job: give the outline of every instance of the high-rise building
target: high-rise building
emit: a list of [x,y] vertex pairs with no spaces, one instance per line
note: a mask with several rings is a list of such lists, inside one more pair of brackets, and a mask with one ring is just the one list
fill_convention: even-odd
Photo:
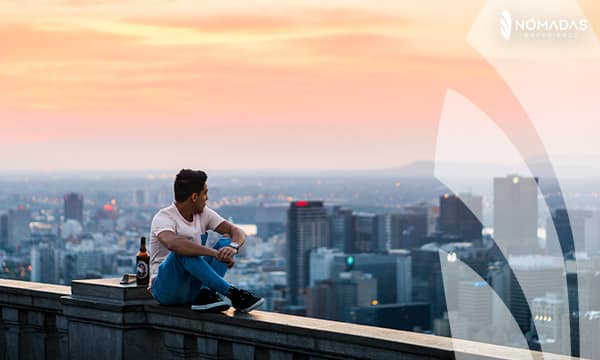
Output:
[[146,191],[142,189],[139,189],[135,191],[134,198],[134,202],[137,207],[142,207],[148,204],[148,200]]
[[24,241],[28,239],[30,235],[29,224],[31,220],[31,215],[29,211],[23,206],[19,206],[18,210],[9,210],[7,217],[7,246],[12,247],[17,247]]
[[596,359],[600,358],[600,343],[597,339],[597,335],[600,334],[600,309],[595,311],[587,311],[581,314],[579,321],[580,325],[581,334],[584,334],[581,338],[581,353],[576,355],[582,356],[580,358],[591,359]]
[[331,279],[326,280],[320,280],[307,289],[306,310],[306,316],[329,320],[336,320],[337,313],[336,312],[336,303],[335,280]]
[[312,249],[310,253],[309,268],[309,286],[314,286],[317,281],[325,280],[334,278],[334,261],[336,257],[343,257],[345,254],[336,249],[322,248]]
[[0,213],[0,248],[6,248],[8,244],[8,213]]
[[[586,234],[586,222],[589,226],[593,217],[592,211],[579,210],[575,210],[555,209],[550,217],[546,220],[546,231],[547,237],[546,244],[546,248],[554,254],[563,249],[568,253],[574,251],[575,238],[580,246],[587,245],[583,238]],[[587,249],[578,247],[577,252],[587,251]]]
[[378,285],[377,280],[373,278],[371,274],[366,274],[359,271],[353,271],[349,272],[344,272],[340,273],[338,278],[335,283],[336,315],[336,320],[350,322],[354,319],[351,312],[353,307],[362,307],[377,304]]
[[344,271],[354,270],[371,274],[377,281],[378,287],[377,299],[379,304],[400,303],[406,303],[411,301],[412,279],[412,265],[410,252],[403,250],[393,250],[386,254],[381,253],[365,254],[339,255],[334,257],[333,277]]
[[331,246],[343,252],[348,252],[348,247],[352,244],[352,240],[354,235],[353,230],[353,223],[352,210],[350,209],[342,208],[338,206],[334,206],[329,215],[329,222]]
[[564,331],[569,329],[569,315],[565,301],[559,296],[553,293],[549,293],[544,296],[536,298],[532,300],[532,315],[535,322],[539,341],[544,352],[564,354],[569,354],[571,349],[566,342],[562,340],[565,335]]
[[70,193],[64,196],[64,217],[65,221],[71,219],[76,220],[83,225],[83,195],[74,193]]
[[359,212],[353,213],[353,236],[351,245],[346,248],[346,253],[367,253],[376,251],[378,246],[379,233],[378,218],[376,214]]
[[[539,256],[519,256],[509,257],[508,261],[513,272],[510,276],[509,295],[509,308],[521,330],[525,332],[529,331],[531,327],[532,314],[525,296],[531,299],[545,296],[549,293],[557,293],[565,299],[568,294],[560,294],[560,283],[556,280],[564,277],[564,264],[561,257]],[[520,291],[522,288],[525,293]]]
[[[584,228],[584,251],[590,255],[596,255],[600,254],[600,211],[592,211],[590,216],[585,219]],[[577,252],[581,251],[578,247]]]
[[489,320],[492,318],[492,301],[491,290],[487,282],[481,281],[459,281],[457,298],[458,302],[458,316],[456,330],[453,336],[460,338],[471,340],[483,329],[490,326]]
[[309,260],[310,250],[320,247],[330,247],[329,230],[329,224],[326,210],[321,201],[297,201],[291,203],[288,211],[287,234],[287,271],[290,300],[290,305],[299,305],[303,303],[305,290],[309,283]]
[[469,242],[477,240],[481,240],[483,227],[480,221],[482,214],[482,197],[469,194],[462,194],[459,196],[446,194],[440,197],[440,215],[438,219],[439,231],[445,234],[454,235],[458,236],[464,240]]
[[538,178],[526,178],[515,175],[510,175],[504,178],[494,178],[494,239],[501,249],[508,249],[508,254],[535,254],[539,249],[537,237],[538,195]]
[[421,241],[429,234],[429,228],[430,214],[428,207],[407,207],[402,210],[402,212],[389,214],[390,249],[411,249],[420,247],[422,245]]
[[58,283],[58,261],[55,250],[49,245],[44,243],[31,247],[31,264],[32,268],[31,277],[31,281],[37,282],[50,283],[54,284]]

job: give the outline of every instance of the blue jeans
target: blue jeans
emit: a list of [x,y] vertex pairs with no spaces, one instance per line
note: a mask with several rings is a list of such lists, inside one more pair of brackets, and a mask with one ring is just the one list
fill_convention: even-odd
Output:
[[[154,280],[151,290],[154,298],[162,305],[180,305],[191,304],[195,302],[202,287],[208,287],[222,294],[226,295],[231,285],[223,278],[229,266],[213,257],[203,257],[183,256],[171,252],[165,259],[159,267],[158,274]],[[217,250],[230,244],[231,238],[221,238],[213,247]]]

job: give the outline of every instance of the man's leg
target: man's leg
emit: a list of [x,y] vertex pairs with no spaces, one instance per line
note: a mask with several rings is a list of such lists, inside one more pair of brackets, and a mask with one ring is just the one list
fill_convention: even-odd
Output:
[[193,300],[193,294],[191,291],[193,282],[199,282],[189,274],[177,260],[174,253],[170,253],[159,267],[158,274],[152,285],[152,295],[161,305],[178,305],[188,303]]
[[[215,271],[218,274],[222,277],[224,277],[228,269],[228,265],[220,261],[213,257],[205,258],[207,262]],[[231,242],[231,238],[227,238],[223,237],[217,241],[217,243],[212,247],[217,250],[218,250],[229,245]]]
[[201,257],[190,257],[178,255],[171,252],[160,266],[157,277],[152,287],[153,296],[162,304],[169,305],[192,303],[195,299],[201,286],[205,286],[226,295],[231,285],[227,282]]
[[[264,303],[264,299],[256,296],[245,290],[241,290],[231,286],[229,293],[222,293],[231,299],[233,305],[237,311],[248,312],[260,306]],[[228,265],[219,261],[215,258],[210,258],[208,261],[210,265],[219,275],[224,276],[228,269]],[[214,248],[218,250],[223,247],[228,246],[231,242],[231,238],[222,238],[215,244]]]

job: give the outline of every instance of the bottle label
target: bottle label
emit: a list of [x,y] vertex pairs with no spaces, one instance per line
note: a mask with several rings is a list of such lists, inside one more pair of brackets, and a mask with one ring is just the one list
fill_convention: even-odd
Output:
[[138,279],[143,279],[147,277],[148,275],[148,264],[144,261],[138,261],[137,264],[137,273],[136,275]]

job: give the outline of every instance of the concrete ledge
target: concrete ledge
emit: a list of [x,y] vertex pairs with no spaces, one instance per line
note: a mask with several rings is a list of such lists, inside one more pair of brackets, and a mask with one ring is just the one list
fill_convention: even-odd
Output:
[[152,296],[145,286],[138,286],[134,284],[122,285],[119,283],[119,279],[110,278],[106,279],[80,280],[73,280],[71,286],[73,297],[84,297],[97,298],[105,300],[113,300],[123,302],[127,301],[146,300],[152,300]]
[[[0,345],[5,344],[11,349],[14,358],[30,357],[28,343],[36,343],[36,357],[56,358],[58,353],[67,353],[69,358],[101,359],[106,358],[124,359],[139,358],[139,349],[146,349],[152,358],[263,359],[348,359],[352,358],[375,359],[536,359],[564,360],[568,357],[416,333],[309,318],[258,311],[247,314],[236,313],[232,310],[222,314],[215,314],[195,312],[186,307],[172,307],[160,306],[143,287],[118,284],[119,279],[76,280],[71,287],[6,280],[0,280],[0,305],[2,309],[0,323]],[[30,335],[31,329],[45,336],[60,338],[52,343],[63,350],[54,350]]]

